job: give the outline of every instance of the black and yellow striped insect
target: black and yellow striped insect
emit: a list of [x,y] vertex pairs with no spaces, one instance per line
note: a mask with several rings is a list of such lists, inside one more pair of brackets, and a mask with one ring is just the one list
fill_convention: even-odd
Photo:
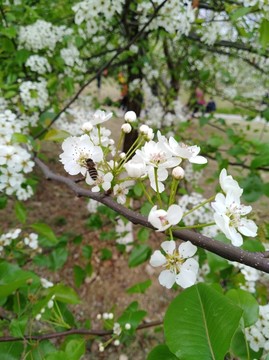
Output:
[[86,163],[86,167],[91,178],[95,181],[97,179],[98,175],[98,173],[96,169],[96,165],[92,159],[90,158],[89,158],[85,161]]

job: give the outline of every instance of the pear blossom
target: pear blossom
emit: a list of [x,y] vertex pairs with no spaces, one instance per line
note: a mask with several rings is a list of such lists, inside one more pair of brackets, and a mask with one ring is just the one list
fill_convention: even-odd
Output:
[[156,204],[151,210],[148,216],[148,220],[154,227],[158,229],[157,231],[164,231],[173,225],[177,225],[180,221],[182,219],[183,213],[182,208],[178,205],[171,205],[168,209],[167,211],[166,211],[162,209],[157,209],[157,208]]
[[106,112],[101,110],[97,110],[93,115],[93,117],[90,121],[92,125],[97,125],[107,121],[108,120],[113,116],[112,112],[106,113]]
[[198,155],[200,151],[200,147],[195,145],[193,146],[189,146],[183,143],[178,143],[173,137],[169,137],[169,149],[173,155],[182,159],[188,159],[190,163],[199,164],[203,164],[207,163],[207,159],[205,157]]
[[244,190],[240,188],[238,183],[236,180],[235,181],[231,175],[227,175],[227,171],[226,169],[222,169],[219,176],[219,180],[221,188],[226,195],[229,191],[232,191],[233,193],[238,195],[239,198],[242,195],[243,191]]
[[257,236],[257,226],[253,221],[246,218],[244,216],[251,212],[252,208],[251,206],[246,206],[241,204],[239,198],[235,192],[229,191],[225,198],[224,194],[218,193],[215,198],[215,202],[211,203],[212,206],[215,211],[214,215],[214,219],[216,224],[225,235],[231,241],[234,246],[241,246],[243,242],[242,234],[246,236],[253,237]]
[[166,241],[161,244],[162,252],[160,250],[156,250],[153,254],[150,259],[150,265],[154,267],[163,266],[161,267],[166,268],[160,273],[159,277],[159,281],[161,285],[169,289],[173,286],[175,282],[181,287],[186,288],[192,286],[196,281],[197,276],[199,267],[197,260],[190,258],[197,252],[197,247],[188,241],[179,245],[178,249],[176,249],[176,244],[174,240],[169,240],[171,241]]
[[65,139],[62,145],[62,149],[65,151],[60,155],[60,160],[64,165],[64,169],[71,175],[76,175],[80,173],[85,176],[87,172],[87,166],[86,159],[92,159],[94,163],[100,162],[103,158],[103,154],[102,149],[98,146],[93,145],[88,135],[85,134],[79,137],[74,137],[72,136]]
[[105,191],[108,191],[111,187],[111,183],[113,179],[113,177],[112,173],[109,172],[105,174],[100,174],[99,172],[97,179],[95,180],[94,181],[88,173],[87,172],[86,179],[86,183],[89,183],[87,184],[92,185],[94,182],[95,186],[91,189],[93,193],[94,192],[98,192],[102,189],[101,188]]
[[126,170],[128,175],[133,178],[139,178],[142,176],[146,175],[147,170],[145,162],[141,158],[140,156],[135,155],[131,160],[127,162],[124,166]]

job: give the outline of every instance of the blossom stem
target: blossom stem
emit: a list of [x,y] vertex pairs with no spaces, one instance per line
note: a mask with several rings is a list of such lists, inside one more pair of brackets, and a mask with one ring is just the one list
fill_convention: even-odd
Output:
[[132,145],[128,151],[125,158],[124,158],[119,167],[117,172],[120,173],[126,162],[131,158],[134,153],[141,145],[143,141],[144,140],[140,138],[142,137],[138,137]]
[[162,201],[159,190],[158,181],[158,175],[157,173],[158,169],[156,168],[154,168],[154,176],[156,187],[157,197],[159,202],[159,206],[162,208]]
[[194,207],[190,210],[185,213],[184,213],[183,217],[184,217],[188,215],[198,209],[203,206],[209,202],[211,202],[213,199],[214,201],[215,195],[211,197]]
[[174,178],[173,178],[172,182],[170,195],[169,200],[169,206],[173,204],[175,200],[175,197],[178,185],[178,180]]
[[201,228],[210,226],[215,225],[215,222],[211,222],[211,223],[200,224],[187,226],[180,227],[176,227],[175,230],[178,229],[182,230],[183,229],[188,229]]
[[147,198],[149,202],[153,205],[154,205],[154,202],[153,202],[151,197],[147,191],[145,186],[143,182],[143,181],[140,180],[140,183]]

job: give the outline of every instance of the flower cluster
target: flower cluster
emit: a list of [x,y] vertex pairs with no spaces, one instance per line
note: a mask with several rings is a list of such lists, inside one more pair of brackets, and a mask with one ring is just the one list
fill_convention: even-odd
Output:
[[18,251],[25,251],[23,250],[29,251],[34,254],[41,251],[39,247],[38,240],[38,235],[34,233],[31,233],[23,237],[21,233],[22,233],[22,230],[18,228],[19,229],[15,229],[8,231],[10,232],[5,233],[0,236],[0,254],[5,252],[7,254],[12,250],[10,249],[15,249]]
[[36,72],[41,75],[51,71],[51,67],[48,61],[45,57],[37,55],[31,55],[27,60],[25,64],[27,66],[32,70],[30,71]]
[[220,174],[219,180],[221,188],[224,193],[218,193],[215,198],[215,201],[211,204],[215,212],[214,217],[216,224],[225,235],[231,241],[234,246],[241,246],[243,243],[243,238],[241,234],[251,237],[257,236],[257,226],[253,221],[246,218],[245,216],[251,212],[252,208],[251,206],[246,206],[240,203],[240,197],[244,191],[239,186],[236,180],[233,179],[231,175],[227,175],[227,171],[223,169]]
[[269,306],[268,304],[263,306],[259,306],[259,318],[257,322],[253,325],[245,330],[246,332],[246,337],[249,342],[251,349],[252,349],[257,352],[259,349],[263,349],[268,352],[269,350]]
[[4,192],[8,195],[15,194],[19,200],[25,200],[33,194],[32,188],[25,184],[26,180],[25,175],[33,171],[34,163],[31,159],[30,153],[23,147],[12,141],[12,135],[15,133],[23,133],[28,123],[22,119],[20,119],[13,113],[9,110],[6,110],[0,113],[0,126],[2,130],[0,137],[0,191]]
[[41,78],[40,81],[36,82],[28,81],[22,82],[20,86],[20,95],[23,102],[26,107],[31,108],[37,108],[43,111],[48,104],[48,99],[49,97],[47,89],[47,84],[45,80]]
[[37,50],[47,49],[53,51],[57,43],[62,41],[64,36],[72,34],[72,30],[64,26],[56,26],[48,22],[39,19],[34,23],[30,25],[24,27],[20,27],[19,34],[19,42],[20,46],[25,48],[28,50],[39,51]]

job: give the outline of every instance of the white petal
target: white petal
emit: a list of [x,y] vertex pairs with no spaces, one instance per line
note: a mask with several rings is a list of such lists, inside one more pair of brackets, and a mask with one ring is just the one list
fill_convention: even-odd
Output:
[[164,265],[167,261],[166,262],[166,257],[162,254],[160,250],[156,250],[152,255],[149,262],[151,266],[156,267]]
[[197,249],[198,248],[189,241],[186,242],[181,244],[180,244],[178,249],[179,251],[180,257],[184,259],[187,258],[191,257],[196,253]]
[[179,223],[182,218],[183,214],[182,208],[178,205],[171,205],[168,210],[167,213],[167,219],[171,225],[175,225]]
[[168,270],[163,270],[160,274],[158,279],[159,279],[160,284],[165,287],[169,289],[172,288],[172,287],[175,282],[175,274],[172,272]]
[[176,247],[176,245],[175,241],[171,240],[169,241],[164,241],[161,245],[162,248],[167,254],[172,255]]
[[177,275],[175,280],[177,284],[183,288],[186,288],[191,286],[195,284],[197,276],[197,274],[192,271],[191,271],[186,270],[181,272]]
[[201,156],[194,156],[196,157],[192,157],[188,160],[192,163],[197,164],[205,164],[207,163],[207,159],[205,157]]
[[238,226],[238,229],[243,235],[253,237],[257,236],[257,232],[258,228],[254,221],[247,219],[242,218],[240,221],[240,226]]

